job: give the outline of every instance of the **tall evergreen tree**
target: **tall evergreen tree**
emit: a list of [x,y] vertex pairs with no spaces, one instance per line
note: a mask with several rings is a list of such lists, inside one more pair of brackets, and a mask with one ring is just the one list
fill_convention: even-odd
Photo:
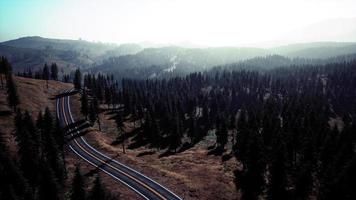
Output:
[[313,168],[310,162],[307,162],[302,165],[300,170],[298,170],[297,175],[297,177],[295,181],[295,185],[294,198],[298,200],[300,200],[307,199],[310,193],[313,181],[311,172]]
[[85,117],[87,120],[89,112],[88,99],[86,92],[86,91],[84,88],[81,98],[81,112]]
[[42,75],[42,76],[45,81],[46,79],[46,85],[48,89],[48,81],[50,78],[50,71],[48,66],[46,62],[43,68]]
[[58,68],[56,63],[52,63],[51,68],[51,72],[50,76],[51,74],[51,79],[54,80],[58,80]]
[[244,157],[240,158],[244,166],[242,171],[236,171],[235,174],[240,187],[242,192],[242,199],[247,200],[254,200],[258,198],[262,191],[264,184],[264,174],[265,164],[263,156],[263,152],[262,139],[260,135],[254,131],[250,132],[248,137],[246,149],[243,151],[246,151]]
[[46,161],[44,162],[42,162],[40,166],[40,173],[39,192],[38,199],[41,200],[49,200],[47,199],[59,200],[60,198],[59,186],[58,185],[53,171],[49,164],[48,165]]
[[11,74],[12,69],[11,65],[6,58],[2,56],[0,62],[0,76],[1,88],[4,88],[4,78],[6,81],[6,77],[10,74]]
[[34,187],[38,182],[39,175],[38,172],[39,164],[39,160],[35,158],[39,157],[38,156],[38,152],[36,148],[35,142],[31,136],[31,134],[28,129],[25,125],[24,119],[21,111],[18,110],[15,119],[15,134],[16,140],[18,144],[18,152],[20,164],[20,166],[23,172],[25,177],[29,182],[32,187]]
[[64,74],[62,77],[62,81],[65,83],[69,83],[70,81],[70,76],[68,74]]
[[97,119],[97,115],[95,106],[93,101],[90,102],[89,111],[89,119],[92,125],[94,125],[94,123],[95,123]]
[[43,116],[42,121],[42,143],[43,155],[45,159],[48,163],[52,169],[54,173],[57,180],[59,181],[63,181],[65,174],[65,166],[63,158],[64,158],[60,146],[63,141],[59,141],[61,136],[57,136],[54,134],[56,134],[58,130],[56,132],[56,125],[51,113],[47,107]]
[[74,74],[74,78],[73,80],[74,86],[76,90],[80,90],[81,88],[82,76],[80,70],[81,69],[76,69],[75,73]]
[[80,171],[80,167],[78,166],[76,166],[75,172],[71,186],[71,190],[70,197],[71,200],[85,200],[86,198],[84,187],[84,180],[82,175]]
[[122,113],[117,113],[116,117],[115,118],[116,125],[118,133],[118,139],[121,139],[122,145],[122,150],[124,154],[126,153],[125,146],[125,140],[124,131],[122,127],[123,127],[123,118],[121,114]]
[[10,73],[7,77],[7,94],[8,94],[7,98],[9,106],[13,108],[13,109],[15,112],[18,105],[20,102],[20,100],[17,92],[17,88],[15,83],[11,74]]
[[21,171],[14,161],[10,158],[10,154],[4,140],[2,131],[0,133],[0,189],[0,199],[10,199],[8,200],[17,199],[27,199],[32,200],[33,195],[27,183],[27,182],[23,176]]
[[288,199],[286,188],[287,186],[287,180],[286,169],[285,162],[286,164],[285,155],[285,149],[283,146],[283,141],[278,141],[278,144],[275,144],[273,151],[272,160],[270,168],[270,183],[268,189],[268,199],[272,200],[277,199]]
[[53,117],[48,107],[46,107],[45,110],[42,120],[43,120],[43,124],[42,125],[44,132],[45,135],[44,140],[45,138],[46,140],[47,136],[51,136],[54,134],[51,132],[53,128]]
[[181,135],[183,131],[181,121],[178,115],[176,115],[175,118],[173,125],[172,123],[173,130],[172,128],[169,137],[168,135],[169,141],[169,148],[175,152],[177,151],[177,149],[181,144]]
[[88,195],[88,200],[108,200],[109,198],[109,194],[108,196],[107,192],[103,186],[99,177],[98,175],[94,181],[94,184],[90,191]]
[[228,132],[227,128],[226,123],[227,122],[223,121],[220,126],[217,130],[216,133],[216,138],[217,136],[216,140],[218,147],[217,147],[220,151],[224,150],[224,148],[228,140]]

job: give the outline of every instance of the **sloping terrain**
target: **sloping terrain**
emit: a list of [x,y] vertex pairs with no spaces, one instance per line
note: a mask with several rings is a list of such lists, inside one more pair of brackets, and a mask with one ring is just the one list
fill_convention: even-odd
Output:
[[45,62],[49,63],[56,62],[58,66],[68,72],[78,67],[83,68],[88,68],[95,63],[112,56],[118,56],[136,53],[142,49],[139,45],[129,44],[116,45],[112,44],[96,43],[80,40],[65,40],[44,38],[35,36],[36,37],[25,37],[0,43],[0,56],[6,56],[12,64],[15,71],[22,71],[28,68],[35,70],[43,66]]
[[[42,80],[28,79],[29,78],[17,77],[15,75],[14,80],[16,84],[20,100],[19,108],[22,110],[28,110],[31,115],[35,120],[40,110],[41,111],[44,111],[47,106],[54,114],[55,110],[54,101],[52,98],[61,90],[71,88],[71,84],[62,83],[55,81],[48,81],[48,89],[46,86],[46,81]],[[0,116],[0,129],[6,138],[9,142],[9,146],[10,150],[15,151],[14,143],[15,142],[12,134],[10,133],[13,131],[14,127],[13,121],[15,116],[13,112],[9,114],[5,114]],[[9,113],[6,111],[10,111],[10,109],[7,105],[7,100],[6,89],[0,89],[0,111],[3,113]]]
[[[48,89],[45,80],[38,80],[14,76],[14,80],[16,84],[21,103],[20,102],[19,108],[23,110],[28,110],[34,120],[36,120],[38,113],[48,107],[55,117],[55,100],[53,97],[63,90],[73,88],[72,84],[65,83],[54,81],[48,81]],[[14,120],[15,114],[10,112],[10,109],[7,104],[6,97],[6,89],[0,89],[0,111],[3,115],[0,115],[0,135],[2,133],[12,157],[17,158],[17,147],[15,139],[12,133],[14,129]],[[89,191],[90,187],[89,182],[92,182],[95,178],[96,170],[76,155],[68,148],[65,148],[65,154],[66,166],[68,174],[67,175],[66,186],[68,187],[71,183],[75,168],[78,163],[81,167],[81,169],[86,178],[86,187]],[[100,172],[104,186],[114,185],[112,192],[114,196],[120,195],[121,191],[126,197],[125,193],[129,194],[135,198],[140,199],[138,196],[125,187],[110,178],[105,178],[106,175]]]
[[[234,184],[234,177],[233,172],[236,168],[236,161],[234,158],[222,163],[221,156],[208,155],[207,147],[215,142],[207,140],[202,142],[195,147],[178,154],[169,156],[163,156],[164,150],[157,151],[144,147],[129,149],[127,147],[134,143],[132,136],[126,142],[126,155],[122,151],[122,144],[115,142],[118,135],[115,123],[110,112],[104,112],[100,114],[102,132],[99,131],[97,123],[94,127],[85,130],[88,142],[99,150],[123,163],[133,167],[144,174],[157,181],[169,189],[173,190],[176,194],[185,199],[189,200],[204,199],[208,200],[213,199],[237,199],[239,195]],[[130,199],[139,199],[137,195],[123,187],[119,187],[116,185],[109,186],[112,191],[117,191]],[[80,113],[79,95],[75,95],[71,100],[74,115],[81,119],[85,118]],[[133,124],[129,122],[125,124],[125,131],[129,132],[134,131]],[[103,177],[104,181],[111,182],[110,177]]]

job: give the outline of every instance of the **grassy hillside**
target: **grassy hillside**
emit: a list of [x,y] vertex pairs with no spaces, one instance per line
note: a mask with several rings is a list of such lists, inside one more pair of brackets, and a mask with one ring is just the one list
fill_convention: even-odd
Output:
[[[51,99],[61,90],[72,88],[72,84],[63,83],[55,81],[49,81],[48,89],[44,80],[39,80],[31,79],[20,77],[14,77],[20,99],[20,103],[19,108],[22,110],[28,110],[35,120],[39,112],[39,111],[43,111],[47,107],[55,114],[55,100]],[[7,114],[10,109],[7,104],[6,98],[7,100],[6,90],[0,88],[0,112],[4,114],[0,114],[0,128],[1,132],[4,136],[8,142],[11,153],[16,153],[16,147],[13,135],[11,134],[14,129],[14,120],[15,114],[13,113]]]
[[[72,84],[65,83],[54,81],[49,81],[48,88],[46,87],[46,83],[44,80],[40,80],[18,77],[14,76],[14,80],[16,84],[21,103],[20,102],[19,108],[23,110],[28,110],[34,120],[36,120],[39,112],[44,110],[47,106],[49,108],[53,116],[55,116],[55,100],[53,97],[59,93],[62,90],[73,88]],[[10,112],[11,111],[7,104],[6,97],[6,90],[0,88],[0,132],[5,140],[12,158],[16,160],[18,159],[18,146],[13,133],[14,129],[14,120],[15,114]],[[93,173],[93,167],[77,156],[67,147],[64,151],[65,155],[66,169],[68,173],[65,181],[64,192],[70,191],[70,185],[72,181],[76,165],[80,164],[82,173],[86,175],[91,174],[91,176],[86,177],[85,187],[88,192],[95,177]],[[115,184],[117,186],[117,182],[108,177],[104,178],[105,174],[99,173],[103,178],[103,184],[106,186]],[[125,187],[119,185],[119,191],[113,194],[119,195],[122,190],[128,193],[135,197],[135,194]]]

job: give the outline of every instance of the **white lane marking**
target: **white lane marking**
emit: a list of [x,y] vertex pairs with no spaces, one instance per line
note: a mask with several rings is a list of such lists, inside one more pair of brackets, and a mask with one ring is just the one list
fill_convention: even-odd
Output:
[[[87,159],[79,153],[69,144],[70,149],[76,154],[80,157],[86,161],[90,164],[104,172],[115,179],[119,181],[130,188],[137,193],[143,197],[144,199],[149,200],[149,198],[147,197],[139,191],[134,188],[122,180],[117,177],[106,170],[96,165]],[[63,113],[65,119],[64,119],[66,124],[68,125],[68,121],[66,120],[65,113]],[[73,136],[73,132],[71,135]],[[71,129],[68,130],[71,131]],[[58,103],[57,104],[58,106]]]
[[[182,200],[181,198],[167,188],[158,183],[150,178],[135,170],[121,163],[120,163],[114,159],[111,158],[102,153],[94,148],[89,144],[86,141],[84,137],[80,136],[80,137],[85,144],[91,149],[98,153],[99,154],[112,161],[124,167],[129,170],[131,170],[144,177],[156,184],[170,193],[177,198],[181,200]],[[68,96],[67,104],[69,115],[71,119],[72,122],[74,122],[74,120],[71,111],[71,107],[69,103],[70,99],[70,96]],[[73,90],[72,88],[71,92]]]
[[72,150],[75,153],[80,157],[86,161],[90,164],[104,172],[115,179],[119,181],[133,190],[139,194],[144,198],[148,200],[150,199],[148,198],[140,192],[122,180],[111,174],[111,173],[100,167],[88,160],[77,152],[70,144],[69,146]]

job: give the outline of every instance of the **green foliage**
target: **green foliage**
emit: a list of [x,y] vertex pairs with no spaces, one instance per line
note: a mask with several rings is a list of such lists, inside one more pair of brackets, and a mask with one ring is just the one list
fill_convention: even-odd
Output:
[[[191,146],[206,136],[209,130],[216,129],[216,150],[223,149],[228,143],[234,141],[232,151],[241,164],[242,169],[235,171],[237,188],[241,190],[243,199],[257,199],[264,197],[271,199],[306,199],[312,195],[322,199],[337,198],[337,194],[342,190],[346,199],[354,194],[346,184],[350,180],[339,170],[345,168],[354,155],[355,137],[351,132],[356,130],[354,125],[356,117],[356,98],[354,90],[356,71],[355,72],[356,61],[323,65],[284,67],[261,72],[257,71],[239,70],[235,71],[232,67],[225,71],[218,68],[204,73],[194,73],[184,77],[178,77],[167,79],[144,80],[122,79],[122,90],[118,91],[124,98],[120,99],[120,103],[124,104],[124,109],[117,112],[143,122],[140,131],[135,138],[143,145],[148,143],[152,147],[167,148],[174,151],[184,149],[181,141],[186,140],[186,136],[190,138]],[[331,122],[338,121],[337,116],[344,116],[345,127],[343,131],[330,127]],[[266,59],[260,59],[261,64],[269,65]],[[345,174],[353,174],[346,170]]]

